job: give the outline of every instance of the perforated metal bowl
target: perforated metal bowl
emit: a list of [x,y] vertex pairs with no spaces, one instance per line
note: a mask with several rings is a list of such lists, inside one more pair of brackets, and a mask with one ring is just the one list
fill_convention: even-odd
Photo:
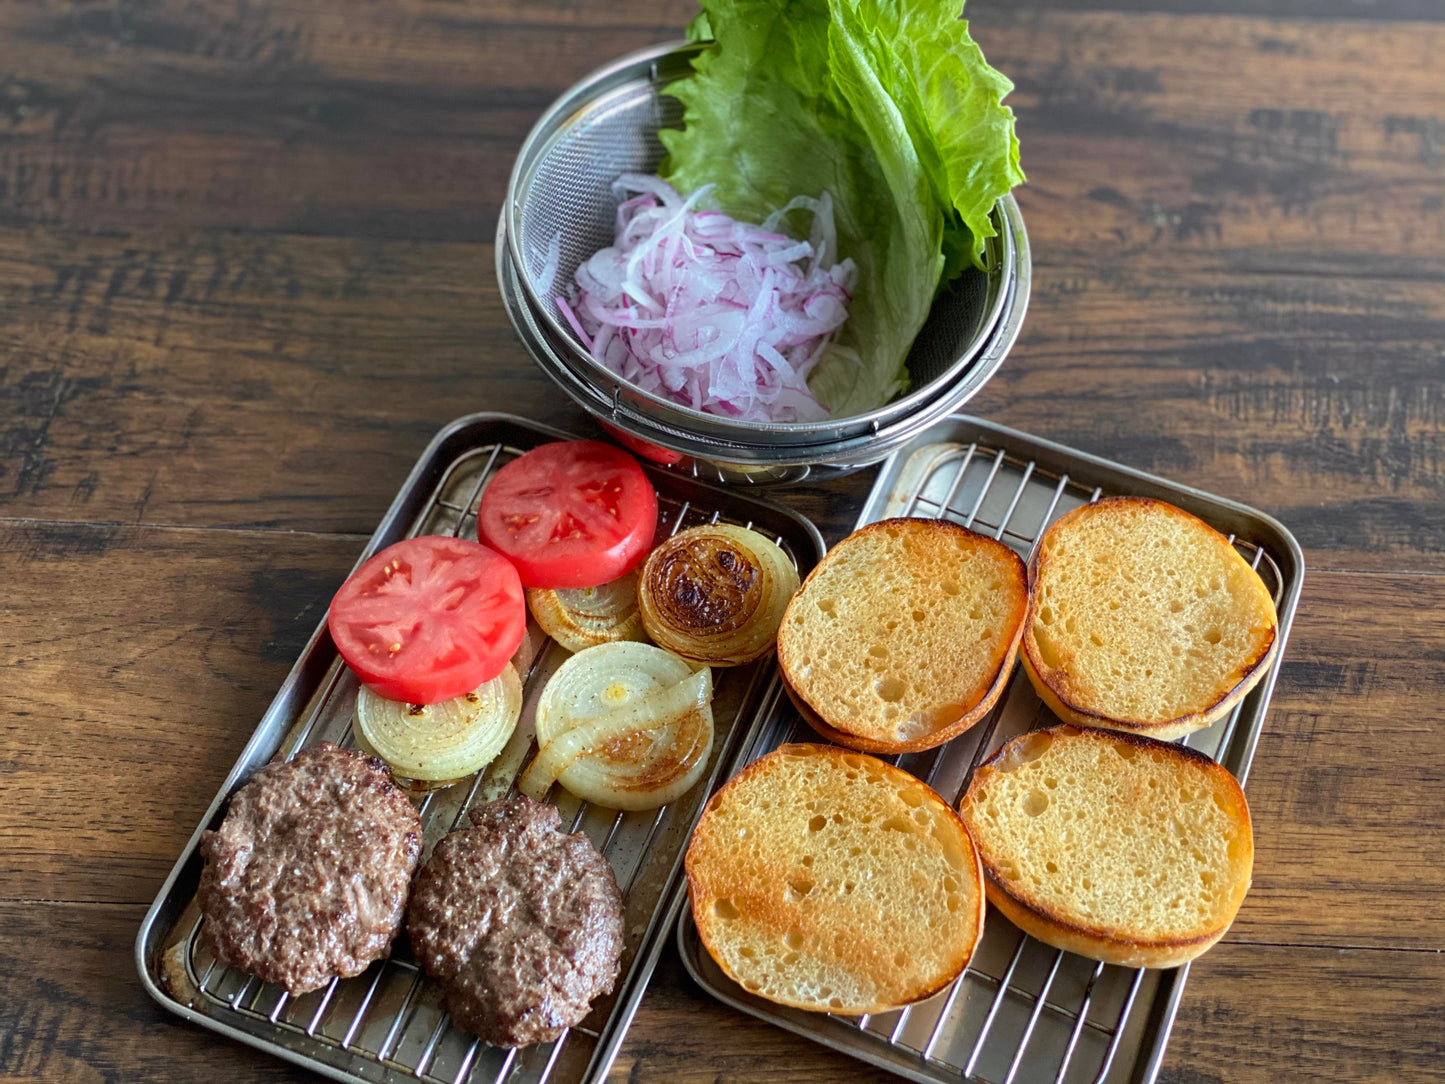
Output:
[[[937,300],[907,359],[911,391],[873,411],[811,423],[748,422],[701,413],[633,387],[595,361],[561,318],[555,300],[567,292],[578,264],[613,241],[616,204],[610,185],[621,172],[655,172],[665,153],[656,132],[681,123],[681,104],[660,89],[686,75],[700,46],[669,44],[638,51],[592,74],[563,94],[537,122],[518,155],[499,222],[496,249],[498,279],[508,316],[537,363],[586,409],[631,436],[699,461],[725,480],[740,478],[752,482],[794,481],[820,470],[836,473],[879,461],[919,430],[963,404],[991,377],[1016,337],[1029,294],[1028,242],[1016,203],[1008,196],[993,211],[999,234],[988,242],[988,273],[971,269]],[[560,264],[551,283],[538,282],[552,241],[560,236]]]

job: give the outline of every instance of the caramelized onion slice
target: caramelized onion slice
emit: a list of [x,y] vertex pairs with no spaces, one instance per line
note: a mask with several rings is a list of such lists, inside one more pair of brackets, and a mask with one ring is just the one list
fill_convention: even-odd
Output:
[[597,587],[577,589],[527,589],[526,594],[529,609],[542,629],[568,651],[577,652],[608,642],[645,640],[637,597],[638,575],[634,570],[618,579]]
[[540,801],[555,780],[582,799],[607,807],[628,810],[651,809],[673,800],[695,785],[705,769],[713,740],[711,673],[651,645],[621,641],[584,650],[562,664],[543,690],[535,712],[539,752],[518,783],[521,792]]
[[358,693],[353,720],[357,747],[386,761],[399,777],[426,782],[453,781],[470,775],[486,766],[498,755],[515,729],[522,706],[522,684],[510,663],[497,677],[464,696],[430,705],[411,705],[386,699],[363,686]]
[[776,544],[756,532],[732,525],[718,524],[682,531],[653,550],[642,569],[638,597],[644,628],[654,642],[684,658],[712,666],[740,665],[758,658],[774,646],[783,613],[800,584],[795,566]]

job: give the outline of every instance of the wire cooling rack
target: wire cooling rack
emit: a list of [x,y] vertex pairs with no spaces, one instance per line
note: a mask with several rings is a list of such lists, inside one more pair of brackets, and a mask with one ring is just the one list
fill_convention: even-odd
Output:
[[[757,998],[728,979],[702,947],[689,913],[679,921],[678,938],[684,962],[697,981],[721,1000],[800,1034],[918,1081],[958,1084],[1149,1082],[1156,1076],[1189,966],[1162,971],[1113,967],[1055,949],[1026,936],[990,908],[978,950],[959,979],[935,996],[901,1010],[861,1018],[801,1012]],[[1062,514],[1107,495],[1127,493],[1159,497],[1192,512],[1221,531],[1260,575],[1276,602],[1281,654],[1299,595],[1304,566],[1296,542],[1280,524],[1252,509],[977,420],[957,416],[927,432],[885,466],[858,524],[899,516],[943,518],[1003,541],[1028,561],[1044,529]],[[894,764],[916,775],[956,805],[977,765],[1009,738],[1055,721],[1018,667],[993,713],[979,726],[938,749],[890,758]],[[1183,739],[1245,779],[1279,664],[1277,655],[1273,670],[1226,718]],[[734,769],[789,741],[818,740],[783,698]]]
[[[194,903],[197,832],[137,940],[143,976],[163,1005],[208,1025],[340,1080],[444,1084],[559,1084],[604,1076],[635,1010],[676,906],[675,879],[687,837],[720,772],[757,720],[758,706],[774,697],[778,679],[770,660],[718,672],[714,695],[715,745],[704,781],[675,802],[654,811],[620,812],[584,803],[558,787],[549,796],[572,831],[582,830],[611,863],[624,896],[624,947],[621,978],[613,993],[597,1000],[586,1020],[550,1043],[519,1049],[494,1048],[454,1026],[442,1006],[441,993],[412,959],[405,934],[398,937],[391,957],[353,979],[334,979],[323,989],[297,997],[215,960],[201,935],[202,919]],[[214,826],[224,798],[255,768],[323,740],[355,748],[350,726],[358,684],[319,629],[205,821]],[[399,538],[422,534],[475,537],[475,511],[483,489],[496,470],[534,445],[559,435],[508,419],[504,426],[517,441],[482,439],[489,427],[474,421],[477,439],[448,462],[428,491],[402,496],[362,557]],[[659,538],[689,527],[721,521],[754,528],[774,538],[804,574],[821,555],[821,540],[808,522],[782,509],[666,474],[654,475],[659,491]],[[467,810],[511,793],[517,776],[535,749],[533,721],[536,697],[567,652],[547,642],[524,676],[524,704],[517,730],[496,760],[471,780],[418,797],[426,855],[440,837],[464,824]],[[287,697],[294,680],[312,674],[310,694]],[[408,487],[421,490],[416,473]]]

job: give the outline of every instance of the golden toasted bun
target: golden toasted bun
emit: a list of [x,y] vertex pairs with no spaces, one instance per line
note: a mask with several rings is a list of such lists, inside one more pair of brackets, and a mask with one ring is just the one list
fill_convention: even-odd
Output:
[[960,975],[982,931],[984,901],[978,857],[959,817],[941,797],[914,777],[871,757],[827,745],[788,744],[751,764],[712,797],[697,827],[685,858],[691,905],[702,943],[724,971],[746,989],[770,1000],[806,1010],[855,1014],[880,1012],[930,996]]
[[787,691],[806,720],[827,739],[869,752],[896,753],[934,748],[968,729],[985,716],[1005,686],[1017,652],[1027,603],[1026,571],[1022,560],[1008,546],[952,523],[930,519],[892,519],[864,526],[835,546],[810,574],[785,613],[778,637],[778,661]]
[[1022,643],[1023,664],[1040,697],[1060,719],[1083,726],[1106,727],[1169,740],[1209,725],[1233,709],[1269,669],[1278,644],[1278,621],[1272,598],[1259,576],[1220,533],[1187,512],[1155,499],[1125,497],[1104,499],[1063,515],[1043,534],[1029,569],[1030,601]]
[[977,769],[959,808],[984,863],[987,899],[1018,928],[1049,945],[1112,964],[1133,967],[1172,967],[1193,959],[1219,940],[1232,922],[1250,886],[1253,850],[1250,815],[1241,786],[1227,770],[1196,750],[1130,734],[1062,725],[1014,738]]

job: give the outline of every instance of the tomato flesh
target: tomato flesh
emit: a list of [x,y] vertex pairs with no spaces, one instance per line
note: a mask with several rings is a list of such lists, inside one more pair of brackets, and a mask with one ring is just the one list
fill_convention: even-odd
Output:
[[483,491],[478,516],[479,539],[513,561],[525,588],[586,588],[608,583],[639,565],[651,546],[657,519],[656,493],[633,457],[611,445],[592,440],[543,444],[501,468]]
[[599,420],[598,424],[611,436],[630,451],[654,462],[670,466],[681,463],[685,457],[682,453],[668,449],[634,436],[608,423]]
[[328,611],[328,627],[340,654],[359,678],[381,697],[409,703],[432,704],[463,695],[499,675],[519,646],[527,625],[524,597],[518,574],[507,559],[482,544],[459,538],[424,536],[390,545],[360,566],[338,590]]

